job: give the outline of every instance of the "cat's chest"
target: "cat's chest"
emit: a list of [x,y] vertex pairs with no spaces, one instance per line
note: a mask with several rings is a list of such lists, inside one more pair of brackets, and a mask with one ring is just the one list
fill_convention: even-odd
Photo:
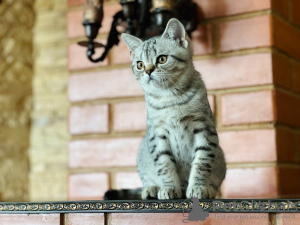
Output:
[[156,117],[156,118],[153,122],[157,128],[161,128],[168,133],[168,142],[175,158],[180,159],[185,159],[185,157],[188,162],[189,153],[189,149],[191,149],[193,144],[192,141],[193,137],[190,133],[190,129],[191,127],[187,124],[180,121],[182,117],[179,112],[178,110],[172,112],[170,111],[162,114]]
[[169,139],[169,143],[174,156],[178,159],[182,159],[185,161],[189,161],[190,156],[189,153],[190,151],[188,150],[192,149],[192,141],[191,137],[187,131],[183,129],[185,128],[183,127],[179,127],[176,129],[174,129],[170,131]]

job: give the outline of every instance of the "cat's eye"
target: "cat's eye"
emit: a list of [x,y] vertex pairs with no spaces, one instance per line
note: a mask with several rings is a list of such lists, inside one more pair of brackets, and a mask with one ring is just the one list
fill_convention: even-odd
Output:
[[157,60],[158,63],[163,64],[167,61],[167,56],[166,55],[162,55],[158,57]]
[[138,61],[137,64],[137,69],[141,70],[142,69],[144,68],[144,63],[142,61]]

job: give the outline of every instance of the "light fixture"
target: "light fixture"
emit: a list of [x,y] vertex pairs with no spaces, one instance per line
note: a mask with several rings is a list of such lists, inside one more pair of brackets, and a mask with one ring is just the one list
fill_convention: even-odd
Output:
[[[88,41],[82,41],[77,44],[87,47],[87,56],[90,61],[95,62],[103,61],[111,48],[119,43],[119,36],[122,31],[133,35],[145,40],[151,37],[162,34],[169,19],[174,17],[180,20],[184,25],[186,30],[189,35],[196,29],[198,21],[197,20],[197,5],[190,0],[121,0],[122,10],[118,12],[114,15],[106,46],[93,40],[98,36],[99,29],[101,26],[103,18],[103,0],[87,0],[84,11],[84,19],[83,23]],[[93,56],[95,53],[95,48],[104,48],[103,54],[98,58],[94,59]]]

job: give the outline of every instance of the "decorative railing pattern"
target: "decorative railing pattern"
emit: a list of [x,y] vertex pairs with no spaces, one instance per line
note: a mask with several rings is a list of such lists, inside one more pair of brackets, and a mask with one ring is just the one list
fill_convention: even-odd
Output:
[[[181,212],[183,211],[188,212],[192,210],[193,204],[191,200],[178,199],[180,200],[152,200],[140,201],[136,200],[126,201],[94,201],[50,202],[4,202],[0,203],[0,214],[19,213],[31,214],[38,213],[89,213],[94,212],[101,213],[108,212],[112,213],[127,212],[137,213],[154,212]],[[200,200],[199,203],[203,210],[210,212],[225,213],[223,212],[238,213],[252,212],[269,213],[300,213],[300,199],[277,199],[279,200],[271,199],[270,200],[264,199],[252,199],[254,200],[246,199],[217,199],[215,200]]]

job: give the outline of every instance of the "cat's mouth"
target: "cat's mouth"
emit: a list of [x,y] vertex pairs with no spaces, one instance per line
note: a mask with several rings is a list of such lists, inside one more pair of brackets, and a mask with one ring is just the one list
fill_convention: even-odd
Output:
[[152,82],[153,82],[154,85],[159,86],[164,86],[165,84],[168,80],[169,79],[163,78],[158,80],[158,79],[152,77],[154,76],[149,76],[149,78],[147,82],[149,85],[151,81]]
[[157,83],[157,80],[153,78],[154,77],[150,75],[148,81],[149,84],[151,80],[152,81],[156,81]]

